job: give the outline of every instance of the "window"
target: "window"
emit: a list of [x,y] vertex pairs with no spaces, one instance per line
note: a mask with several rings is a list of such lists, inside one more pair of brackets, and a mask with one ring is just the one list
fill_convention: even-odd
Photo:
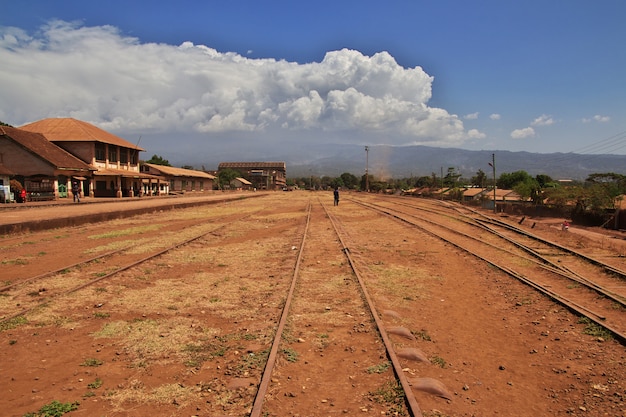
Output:
[[118,150],[116,146],[109,145],[109,162],[116,162],[118,161],[118,157],[117,152]]
[[125,164],[129,163],[128,162],[128,149],[126,148],[120,148],[120,163]]
[[105,151],[105,145],[102,143],[96,143],[95,146],[95,159],[98,161],[104,161],[106,160]]

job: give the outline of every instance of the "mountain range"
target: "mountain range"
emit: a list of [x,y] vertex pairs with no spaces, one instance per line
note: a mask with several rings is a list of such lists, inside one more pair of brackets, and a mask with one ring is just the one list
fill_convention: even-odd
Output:
[[368,147],[368,151],[361,145],[318,144],[314,145],[282,145],[263,148],[245,147],[234,147],[225,148],[211,155],[219,160],[209,162],[216,163],[230,161],[286,161],[288,177],[330,176],[335,177],[347,172],[360,177],[367,169],[369,174],[381,179],[431,176],[434,172],[437,176],[446,175],[450,167],[466,178],[471,178],[481,169],[490,179],[494,173],[490,163],[495,160],[496,176],[522,170],[533,176],[544,173],[556,180],[585,180],[590,174],[611,172],[626,175],[626,155],[613,155],[609,154],[595,155],[568,153],[540,153],[501,151],[475,151],[452,148],[443,148],[423,146],[407,146],[401,147],[378,145]]

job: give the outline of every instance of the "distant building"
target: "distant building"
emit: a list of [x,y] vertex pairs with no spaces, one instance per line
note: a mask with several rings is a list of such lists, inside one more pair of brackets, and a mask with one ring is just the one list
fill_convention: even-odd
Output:
[[231,189],[242,190],[249,190],[253,188],[251,182],[246,180],[246,179],[240,177],[233,179],[230,183],[230,187]]
[[185,192],[204,191],[213,190],[215,176],[202,171],[179,168],[154,164],[145,163],[141,165],[141,172],[162,177],[167,180],[160,184],[160,188],[153,187],[143,190],[149,195],[154,195]]
[[250,182],[252,187],[259,190],[282,190],[286,185],[286,162],[223,162],[219,164],[218,171],[226,169],[231,169],[240,173],[246,180]]

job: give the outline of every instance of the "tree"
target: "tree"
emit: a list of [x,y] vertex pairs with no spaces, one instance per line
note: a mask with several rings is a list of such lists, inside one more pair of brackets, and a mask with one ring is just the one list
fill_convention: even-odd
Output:
[[470,182],[472,185],[479,187],[484,188],[487,182],[487,176],[485,172],[481,169],[480,169],[476,172],[476,176],[471,177]]
[[450,187],[456,187],[457,183],[457,181],[461,175],[461,174],[458,173],[454,167],[450,167],[447,169],[447,173],[445,176],[443,180],[445,186]]
[[517,184],[529,181],[534,180],[526,171],[521,170],[510,173],[502,173],[497,181],[497,187],[503,189],[513,189]]
[[354,189],[358,187],[359,183],[359,178],[354,175],[346,172],[342,174],[341,173],[340,177],[345,187],[349,189]]
[[224,186],[230,185],[231,181],[242,176],[239,172],[234,170],[230,168],[226,168],[219,171],[218,174],[218,185],[219,189],[224,189]]
[[147,163],[158,165],[167,166],[171,166],[168,160],[165,159],[155,154],[151,157],[151,159],[144,162]]

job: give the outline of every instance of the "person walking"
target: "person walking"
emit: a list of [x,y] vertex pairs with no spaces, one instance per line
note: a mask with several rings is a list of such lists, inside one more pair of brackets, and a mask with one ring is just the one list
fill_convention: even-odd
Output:
[[73,181],[72,186],[73,201],[76,202],[80,203],[80,189],[78,181]]
[[339,204],[339,191],[337,187],[336,187],[334,191],[334,206],[338,206]]

